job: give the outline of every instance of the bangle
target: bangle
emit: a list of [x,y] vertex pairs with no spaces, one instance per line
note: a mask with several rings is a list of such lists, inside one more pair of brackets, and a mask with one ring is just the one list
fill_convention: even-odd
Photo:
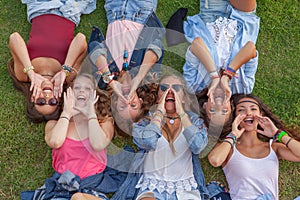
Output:
[[225,142],[226,142],[230,144],[233,149],[234,144],[230,142],[230,141],[225,139],[225,140],[222,141]]
[[30,66],[24,67],[23,71],[26,75],[30,70],[34,70],[34,68],[31,64]]
[[233,141],[233,145],[235,145],[237,141],[237,140],[236,136],[231,133],[229,134],[224,138],[227,139],[232,139]]
[[108,64],[106,64],[100,67],[98,67],[98,71],[100,71],[106,67],[108,67]]
[[63,118],[69,120],[67,121],[71,120],[67,117],[65,116],[60,116],[60,118]]
[[236,70],[235,70],[229,66],[228,65],[227,70],[235,74],[236,72]]
[[293,138],[291,136],[288,141],[285,143],[287,144],[285,144],[287,148],[289,148],[288,145]]
[[288,135],[285,131],[281,131],[279,135],[278,136],[278,141],[281,142],[283,141],[281,140],[284,135]]

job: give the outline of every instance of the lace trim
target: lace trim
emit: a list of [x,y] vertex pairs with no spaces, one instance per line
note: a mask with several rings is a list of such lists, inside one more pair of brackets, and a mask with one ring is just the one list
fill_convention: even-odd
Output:
[[197,183],[193,176],[187,179],[176,181],[168,181],[156,179],[149,178],[145,178],[142,176],[136,186],[136,188],[141,188],[142,190],[149,189],[150,191],[154,191],[156,188],[159,193],[168,192],[166,193],[171,194],[176,191],[189,191],[196,190],[197,188]]
[[238,29],[236,20],[229,19],[221,17],[219,17],[216,21],[212,23],[208,23],[209,28],[210,27],[213,27],[214,31],[209,31],[214,35],[214,39],[215,43],[219,43],[220,37],[224,37],[230,44],[232,42],[236,34]]

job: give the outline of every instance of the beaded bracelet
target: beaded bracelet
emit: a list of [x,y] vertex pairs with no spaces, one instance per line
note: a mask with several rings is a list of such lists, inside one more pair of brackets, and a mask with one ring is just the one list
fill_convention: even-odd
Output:
[[224,138],[227,139],[232,139],[233,141],[233,145],[235,145],[237,141],[237,140],[236,136],[231,133],[229,134]]
[[288,135],[288,133],[284,131],[283,132],[282,130],[278,136],[278,141],[281,142],[282,142],[282,138],[284,135]]

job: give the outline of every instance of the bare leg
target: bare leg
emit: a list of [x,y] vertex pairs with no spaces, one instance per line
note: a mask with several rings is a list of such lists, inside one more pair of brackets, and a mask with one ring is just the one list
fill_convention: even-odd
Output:
[[23,81],[28,81],[28,79],[27,75],[23,73],[23,68],[26,66],[30,66],[31,64],[30,58],[29,55],[26,44],[24,40],[18,32],[15,32],[11,34],[9,40],[9,45],[10,51],[13,57],[14,62],[14,66],[15,74],[18,80]]
[[71,200],[100,200],[103,198],[96,197],[92,195],[83,193],[74,193],[76,194],[72,195]]
[[251,11],[255,10],[256,6],[256,0],[230,0],[231,5],[235,8],[241,11],[247,12],[251,12]]

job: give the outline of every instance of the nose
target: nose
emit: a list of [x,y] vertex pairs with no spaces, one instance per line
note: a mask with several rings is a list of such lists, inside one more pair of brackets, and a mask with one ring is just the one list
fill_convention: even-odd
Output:
[[252,114],[252,113],[251,109],[247,109],[247,113],[246,114],[247,116],[251,116]]

